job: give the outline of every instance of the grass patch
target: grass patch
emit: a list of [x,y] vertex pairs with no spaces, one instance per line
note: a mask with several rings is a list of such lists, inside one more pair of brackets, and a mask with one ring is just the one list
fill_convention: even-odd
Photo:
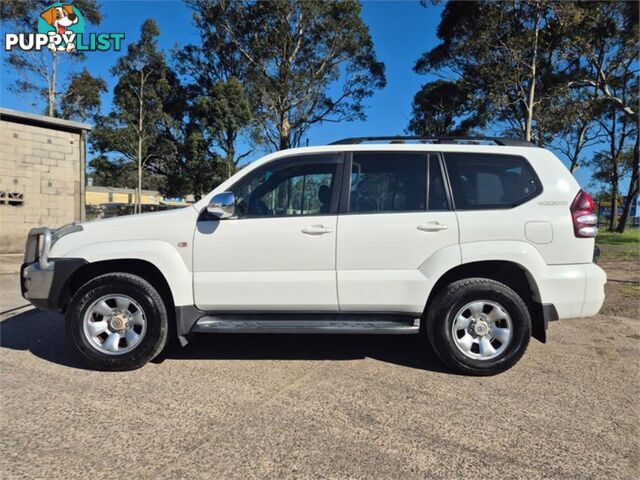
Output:
[[617,232],[601,231],[599,232],[596,238],[596,243],[600,245],[631,245],[636,244],[636,247],[640,247],[640,228],[627,228],[623,234],[615,233]]
[[625,297],[638,298],[640,295],[640,284],[636,283],[637,284],[626,284],[622,286],[622,291]]
[[599,232],[596,238],[596,243],[601,249],[601,259],[628,261],[640,261],[640,229],[636,228],[627,228],[623,235],[613,232],[603,231]]

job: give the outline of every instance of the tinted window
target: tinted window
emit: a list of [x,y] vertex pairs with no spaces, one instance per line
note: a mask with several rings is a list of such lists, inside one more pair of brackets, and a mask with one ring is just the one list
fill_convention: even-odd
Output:
[[427,209],[431,211],[444,210],[449,210],[446,195],[445,186],[438,156],[436,155],[429,155],[429,170],[428,201]]
[[351,213],[397,212],[424,210],[426,198],[426,158],[423,154],[353,153],[350,199],[349,204]]
[[450,179],[456,209],[478,209],[507,208],[516,206],[538,195],[541,191],[541,186],[531,167],[524,158],[509,155],[487,154],[446,153],[445,160]]
[[330,163],[320,163],[318,164],[305,164],[292,166],[279,169],[267,169],[254,176],[234,190],[237,200],[237,206],[236,211],[239,218],[248,217],[288,216],[303,215],[315,215],[329,213],[331,197],[337,165]]

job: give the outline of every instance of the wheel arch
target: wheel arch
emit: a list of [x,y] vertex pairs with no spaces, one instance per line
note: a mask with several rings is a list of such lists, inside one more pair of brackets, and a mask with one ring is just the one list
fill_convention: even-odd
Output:
[[138,259],[113,259],[87,263],[76,270],[66,281],[62,289],[59,297],[57,303],[58,310],[64,313],[66,310],[72,295],[76,291],[83,285],[92,279],[104,274],[117,272],[128,273],[139,276],[148,282],[157,290],[164,302],[172,323],[175,323],[174,319],[175,313],[175,302],[169,284],[161,271],[149,261]]
[[477,277],[490,279],[503,283],[513,289],[523,300],[530,311],[532,322],[532,336],[542,342],[546,342],[545,324],[539,288],[533,276],[528,269],[516,262],[505,260],[481,260],[458,265],[450,269],[440,276],[429,293],[425,306],[423,316],[425,315],[437,294],[450,283],[467,278]]

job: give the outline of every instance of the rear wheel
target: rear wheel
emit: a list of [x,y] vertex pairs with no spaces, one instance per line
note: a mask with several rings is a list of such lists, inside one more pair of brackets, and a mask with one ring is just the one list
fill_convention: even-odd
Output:
[[475,375],[492,375],[503,371],[514,365],[526,351],[531,333],[531,318],[525,303],[519,295],[507,286],[497,281],[480,278],[471,278],[452,283],[437,295],[426,314],[426,334],[433,349],[446,364],[458,372]]
[[81,287],[71,300],[66,317],[66,325],[67,335],[72,344],[90,366],[103,370],[131,370],[142,366],[161,352],[167,341],[168,317],[164,302],[153,286],[140,277],[126,273],[113,273],[96,277]]

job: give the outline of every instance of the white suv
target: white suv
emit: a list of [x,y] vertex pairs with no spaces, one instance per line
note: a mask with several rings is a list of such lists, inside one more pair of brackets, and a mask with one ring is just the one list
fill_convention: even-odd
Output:
[[66,313],[66,330],[71,343],[92,367],[109,370],[137,369],[160,353],[173,335],[184,345],[192,333],[324,333],[421,334],[445,363],[459,372],[480,375],[494,374],[513,366],[524,353],[532,335],[544,342],[547,321],[595,315],[603,305],[606,275],[593,261],[597,219],[593,202],[555,155],[522,140],[376,137],[343,140],[328,146],[295,149],[273,153],[247,166],[192,206],[176,210],[69,225],[56,230],[34,229],[29,234],[21,277],[23,296],[36,306]]

